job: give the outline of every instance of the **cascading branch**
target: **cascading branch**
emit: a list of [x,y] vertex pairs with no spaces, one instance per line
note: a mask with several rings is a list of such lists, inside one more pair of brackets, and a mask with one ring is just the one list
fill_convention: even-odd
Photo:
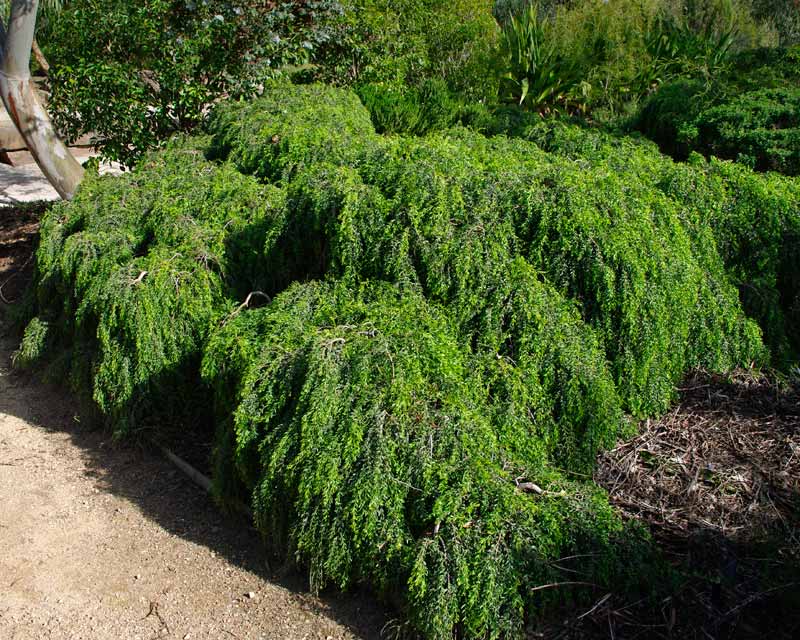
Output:
[[[576,590],[536,591],[543,581],[621,585],[629,566],[642,576],[641,536],[625,532],[602,493],[588,480],[597,451],[612,444],[631,422],[624,413],[653,414],[666,408],[682,375],[698,366],[720,371],[766,359],[758,328],[744,313],[741,305],[765,327],[771,348],[792,343],[788,319],[798,310],[796,256],[797,184],[721,163],[676,166],[644,144],[613,141],[574,129],[515,128],[513,133],[536,141],[483,136],[458,128],[420,138],[378,136],[357,97],[341,89],[280,83],[255,102],[220,105],[209,124],[211,137],[177,140],[121,178],[88,178],[73,203],[56,206],[43,221],[37,264],[36,298],[16,362],[28,366],[45,359],[85,395],[120,436],[140,427],[184,419],[184,438],[197,437],[187,413],[213,401],[216,417],[213,483],[221,503],[249,502],[265,537],[309,568],[313,587],[367,581],[379,590],[402,595],[407,621],[426,638],[515,636],[546,600],[571,597]],[[558,558],[578,555],[566,576]],[[748,298],[747,277],[765,297]],[[757,235],[746,227],[765,221]]]
[[[292,285],[268,306],[230,319],[210,340],[203,373],[218,392],[218,399],[233,416],[233,466],[251,497],[257,525],[273,539],[282,540],[310,570],[312,589],[332,582],[344,588],[358,579],[405,595],[413,624],[429,638],[447,638],[456,627],[464,637],[507,637],[521,632],[526,607],[534,601],[529,588],[557,577],[550,563],[563,556],[610,547],[622,528],[596,487],[567,480],[541,456],[536,435],[514,427],[503,412],[495,411],[495,382],[482,378],[487,371],[509,386],[528,382],[505,372],[515,367],[507,361],[494,366],[479,362],[455,337],[447,314],[414,291],[381,283],[354,287],[349,281]],[[548,295],[528,298],[527,313],[546,315],[553,313]],[[541,491],[525,494],[519,487],[533,482]],[[584,569],[602,581],[601,566]]]
[[25,340],[17,361],[21,363],[49,357],[59,378],[69,376],[75,389],[92,400],[117,434],[124,434],[143,419],[151,419],[156,406],[167,407],[192,390],[207,333],[226,303],[226,296],[256,286],[257,264],[264,233],[253,233],[281,211],[282,192],[242,175],[230,166],[215,166],[204,159],[200,141],[176,141],[168,151],[151,156],[133,173],[117,178],[89,177],[72,203],[56,205],[43,220],[37,260],[37,316],[30,329],[38,338]]
[[772,173],[760,174],[742,165],[712,158],[708,162],[696,153],[691,156],[688,163],[678,163],[659,153],[655,144],[641,139],[616,137],[575,126],[542,123],[538,118],[498,119],[497,130],[530,140],[549,153],[566,157],[591,170],[609,168],[625,181],[643,182],[663,192],[679,209],[679,216],[694,245],[694,254],[714,282],[714,290],[721,291],[735,287],[747,315],[758,322],[771,353],[771,364],[782,367],[796,362],[800,353],[800,220],[800,180]]

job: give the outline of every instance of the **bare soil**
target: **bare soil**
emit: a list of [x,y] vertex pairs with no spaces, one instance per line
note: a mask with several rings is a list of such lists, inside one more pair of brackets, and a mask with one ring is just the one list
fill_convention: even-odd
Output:
[[[378,639],[386,622],[386,610],[367,594],[308,596],[303,576],[269,570],[259,535],[242,519],[222,514],[204,493],[155,452],[110,442],[107,434],[82,423],[73,400],[63,392],[10,369],[10,355],[18,342],[0,326],[0,639],[203,639]],[[0,283],[5,300],[17,300],[28,278],[39,209],[9,210],[0,210]],[[0,323],[4,312],[0,301]]]

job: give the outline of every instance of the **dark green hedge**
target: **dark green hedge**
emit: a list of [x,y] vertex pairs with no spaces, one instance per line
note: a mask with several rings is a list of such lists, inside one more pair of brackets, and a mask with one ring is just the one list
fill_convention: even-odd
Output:
[[800,175],[800,49],[795,48],[757,50],[738,55],[728,72],[711,82],[683,79],[667,83],[645,101],[635,119],[635,127],[657,143],[662,150],[677,159],[685,160],[693,150],[705,155],[740,161],[759,171],[774,171],[793,176]]

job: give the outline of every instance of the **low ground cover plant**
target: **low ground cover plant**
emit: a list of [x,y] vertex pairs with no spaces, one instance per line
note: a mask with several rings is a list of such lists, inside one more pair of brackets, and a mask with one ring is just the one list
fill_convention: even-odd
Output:
[[419,137],[377,134],[368,111],[353,92],[320,85],[272,84],[256,102],[220,104],[208,126],[209,137],[178,139],[121,178],[89,178],[73,202],[55,207],[44,219],[29,323],[15,361],[21,367],[44,361],[85,396],[119,436],[169,425],[191,440],[202,427],[179,416],[214,410],[214,489],[222,504],[248,503],[267,540],[310,571],[312,588],[366,582],[385,593],[400,594],[409,626],[427,638],[515,636],[547,603],[581,597],[580,586],[551,591],[540,586],[564,581],[628,587],[654,595],[642,582],[656,563],[642,533],[624,527],[590,477],[597,452],[631,430],[634,417],[658,414],[670,404],[681,376],[694,367],[722,372],[791,354],[798,291],[796,237],[800,195],[796,181],[723,162],[675,164],[646,142],[609,139],[598,133],[526,122],[525,117],[495,121],[492,138],[458,126]]

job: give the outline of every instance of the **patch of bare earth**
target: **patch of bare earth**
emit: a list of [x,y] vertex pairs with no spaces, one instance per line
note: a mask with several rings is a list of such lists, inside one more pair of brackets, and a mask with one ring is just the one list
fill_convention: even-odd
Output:
[[[0,305],[8,305],[17,300],[26,286],[33,268],[32,257],[39,226],[39,217],[48,205],[43,203],[15,208],[0,207]],[[0,319],[4,312],[0,309]]]

